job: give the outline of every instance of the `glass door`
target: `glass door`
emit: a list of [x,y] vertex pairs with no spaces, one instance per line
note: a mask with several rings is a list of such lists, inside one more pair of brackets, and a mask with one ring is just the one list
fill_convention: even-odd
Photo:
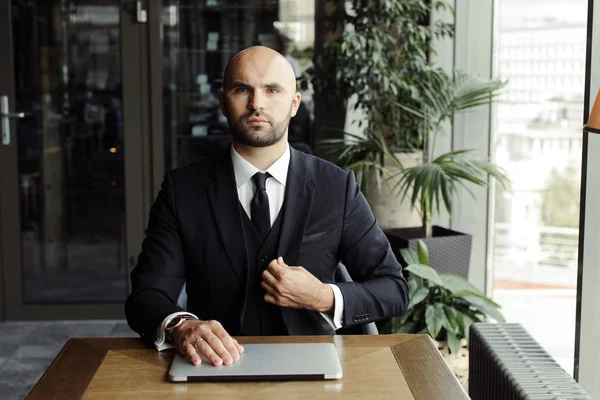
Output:
[[39,2],[14,0],[0,2],[0,57],[5,61],[0,68],[0,103],[2,107],[0,156],[1,180],[0,200],[1,266],[4,277],[5,319],[92,318],[120,318],[128,291],[128,243],[140,242],[142,227],[129,224],[128,212],[140,213],[127,204],[137,204],[140,210],[142,193],[131,191],[131,182],[141,182],[139,146],[126,146],[133,141],[130,132],[140,137],[139,130],[127,130],[125,126],[135,125],[136,116],[127,115],[125,98],[134,99],[136,95],[125,82],[122,66],[141,62],[122,48],[122,27],[137,23],[125,14],[120,0],[59,0]]

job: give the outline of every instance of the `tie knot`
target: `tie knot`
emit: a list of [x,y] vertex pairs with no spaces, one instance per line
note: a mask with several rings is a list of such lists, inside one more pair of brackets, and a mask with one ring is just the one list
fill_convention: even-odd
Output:
[[267,178],[271,175],[269,173],[265,173],[257,172],[252,178],[258,190],[266,190],[266,182]]

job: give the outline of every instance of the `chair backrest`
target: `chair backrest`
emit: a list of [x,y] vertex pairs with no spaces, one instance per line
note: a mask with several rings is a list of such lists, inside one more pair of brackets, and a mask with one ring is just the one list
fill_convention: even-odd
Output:
[[184,283],[181,290],[177,300],[177,304],[182,308],[187,311],[187,299],[186,284],[184,281]]
[[[358,325],[348,328],[341,328],[335,333],[340,334],[355,334],[378,335],[379,333],[376,325],[373,321],[369,323]],[[335,275],[336,282],[351,282],[353,281],[345,266],[339,262]],[[187,302],[186,283],[184,283],[178,297],[177,304],[186,311],[187,309]]]

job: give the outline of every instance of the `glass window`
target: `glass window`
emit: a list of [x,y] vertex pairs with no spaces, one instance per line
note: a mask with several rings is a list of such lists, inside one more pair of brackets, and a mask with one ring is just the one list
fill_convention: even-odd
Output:
[[[493,133],[496,143],[496,160],[508,173],[512,181],[512,192],[496,196],[492,250],[493,296],[502,306],[507,322],[520,322],[567,371],[572,372],[573,363],[575,327],[580,169],[581,165],[580,139],[583,102],[566,93],[583,93],[585,55],[583,51],[573,52],[572,48],[583,49],[586,42],[587,0],[572,0],[566,9],[559,0],[531,0],[524,2],[497,0],[496,25],[499,33],[498,44],[494,51],[494,65],[515,62],[515,55],[503,51],[504,38],[520,33],[532,37],[523,50],[535,66],[535,78],[528,78],[523,84],[517,70],[498,70],[497,75],[510,81],[508,98],[521,98],[526,104],[517,108],[502,99],[495,104],[496,117]],[[519,143],[519,138],[526,141],[530,157],[511,157],[510,143]],[[535,16],[527,12],[532,3],[537,3]]]

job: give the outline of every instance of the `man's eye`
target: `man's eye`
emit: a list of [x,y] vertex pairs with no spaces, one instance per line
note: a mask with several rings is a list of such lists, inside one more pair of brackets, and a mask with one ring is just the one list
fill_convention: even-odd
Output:
[[248,89],[247,88],[239,87],[234,90],[234,93],[244,93],[248,91]]
[[266,91],[268,91],[268,93],[278,93],[278,90],[275,88],[270,88]]

